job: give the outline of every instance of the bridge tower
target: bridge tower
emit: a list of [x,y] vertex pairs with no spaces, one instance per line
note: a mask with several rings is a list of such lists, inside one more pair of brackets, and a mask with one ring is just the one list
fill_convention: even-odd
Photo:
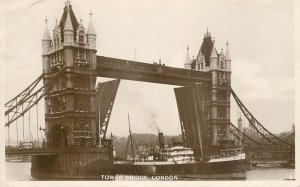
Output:
[[215,46],[215,41],[213,41],[213,45],[210,57],[210,71],[212,76],[211,95],[211,111],[210,115],[211,133],[211,143],[214,147],[214,145],[221,145],[223,141],[229,140],[230,135],[230,131],[229,127],[230,125],[230,105],[231,83],[231,60],[228,47],[228,41],[226,46],[226,55],[224,55],[222,49],[220,54],[217,53]]
[[59,23],[57,21],[53,33],[52,41],[49,33],[46,19],[46,27],[43,35],[42,44],[42,50],[44,81],[44,85],[55,76],[60,70],[64,69],[65,73],[60,77],[58,82],[53,87],[45,96],[45,132],[47,145],[51,147],[70,146],[95,146],[98,139],[96,120],[95,86],[96,82],[96,35],[92,20],[92,14],[90,13],[90,20],[87,31],[86,31],[82,21],[78,22],[69,1],[67,1],[65,5],[63,14]]
[[186,69],[192,69],[191,64],[192,66],[192,62],[189,54],[189,46],[187,46],[187,53],[184,65],[185,70]]
[[[211,79],[211,83],[208,87],[208,93],[205,93],[210,97],[206,97],[205,106],[206,106],[204,111],[206,118],[206,122],[202,123],[208,125],[210,140],[210,142],[205,141],[206,144],[209,144],[213,151],[215,146],[216,148],[231,139],[230,132],[230,105],[231,83],[231,60],[229,50],[229,45],[227,41],[226,46],[226,53],[224,54],[222,49],[220,53],[218,53],[215,46],[215,42],[212,38],[210,32],[207,32],[204,36],[203,42],[201,46],[197,55],[196,59],[190,60],[188,53],[185,62],[185,69],[188,69],[210,73]],[[189,64],[188,62],[192,62]],[[204,91],[200,91],[199,93]]]

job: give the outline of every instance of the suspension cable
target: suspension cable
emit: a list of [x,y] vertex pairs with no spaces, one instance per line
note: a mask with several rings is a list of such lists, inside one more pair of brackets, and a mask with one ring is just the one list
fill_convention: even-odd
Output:
[[29,142],[31,142],[31,131],[30,118],[30,110],[28,110],[29,118],[28,117],[29,121],[28,119],[29,125],[29,133],[28,131],[29,137]]
[[[25,142],[25,138],[24,129],[24,113],[23,113],[22,114],[23,130],[22,128],[23,132],[23,142]],[[23,112],[23,105],[22,103],[22,112]]]
[[[39,147],[39,142],[38,129],[38,103],[36,103],[36,114],[37,118],[36,116],[37,124],[37,130],[36,128],[37,136],[37,144]],[[37,96],[36,97],[37,99]]]
[[10,145],[10,134],[9,127],[11,126],[6,127],[8,128],[8,145]]
[[18,123],[16,119],[16,128],[17,142],[17,148],[19,144],[18,135]]
[[236,103],[236,105],[237,117],[239,120],[239,109],[237,105]]
[[[9,101],[5,106],[9,108],[5,111],[5,115],[7,115],[11,113],[13,114],[8,120],[5,124],[5,126],[7,126],[25,113],[31,108],[35,105],[35,103],[39,102],[41,98],[42,98],[46,95],[45,94],[49,92],[54,84],[57,80],[65,71],[64,67],[63,69],[59,71],[59,72],[40,88],[33,92],[33,90],[36,86],[35,84],[34,88],[29,87],[24,91],[27,93],[22,93],[23,95],[19,96],[21,95],[19,94],[16,98],[12,99],[13,103],[12,105]],[[19,112],[20,108],[21,110],[21,105],[23,105],[26,103],[25,107],[26,108],[22,107],[22,112]],[[17,101],[19,97],[21,97],[21,99],[16,103],[14,102]],[[35,99],[37,95],[37,100],[33,100]]]
[[248,132],[246,132],[245,119],[245,115],[243,115],[243,129],[246,134]]
[[254,127],[256,131],[262,135],[264,139],[268,141],[269,143],[282,146],[291,146],[290,144],[282,140],[273,134],[269,131],[259,122],[258,121],[245,106],[237,96],[233,90],[231,90],[233,97],[241,110],[247,119],[249,123],[249,126]]
[[[9,146],[9,126],[7,126],[8,128],[8,133],[7,138],[8,136],[7,142]],[[9,115],[8,118],[9,120]],[[5,139],[5,141],[6,141],[6,140]]]

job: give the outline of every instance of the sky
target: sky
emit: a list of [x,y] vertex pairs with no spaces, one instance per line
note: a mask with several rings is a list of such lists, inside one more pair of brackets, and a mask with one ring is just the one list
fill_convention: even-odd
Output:
[[[113,1],[71,0],[73,10],[78,20],[82,19],[86,29],[89,21],[89,11],[93,12],[93,21],[97,36],[97,55],[138,61],[150,63],[159,59],[168,66],[183,68],[186,55],[186,46],[190,45],[190,54],[196,56],[202,43],[204,33],[208,30],[214,38],[217,51],[225,50],[227,39],[232,60],[232,88],[246,106],[263,125],[273,133],[291,130],[292,125],[295,121],[295,26],[294,5],[293,1],[144,1]],[[4,21],[2,29],[4,42],[0,51],[1,73],[2,104],[16,95],[31,83],[42,73],[41,40],[45,25],[45,16],[48,20],[48,26],[51,36],[56,19],[60,20],[64,6],[64,1],[58,0],[31,0],[23,1],[11,0],[4,3]],[[164,134],[175,135],[180,133],[178,110],[173,89],[177,86],[122,80],[115,101],[108,130],[117,136],[128,136],[127,114],[129,111],[132,130],[135,133],[157,133],[156,124]],[[231,107],[231,121],[237,125],[238,110],[232,98]],[[39,125],[43,125],[43,103],[39,103]],[[109,79],[97,78],[102,82]],[[31,115],[36,120],[34,111]],[[9,133],[17,133],[12,129]],[[25,115],[25,122],[29,123]],[[37,128],[33,125],[32,129]],[[32,120],[33,124],[37,122]]]

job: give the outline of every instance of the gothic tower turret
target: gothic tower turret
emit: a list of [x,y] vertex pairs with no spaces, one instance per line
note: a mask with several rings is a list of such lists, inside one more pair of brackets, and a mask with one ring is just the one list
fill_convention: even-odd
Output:
[[47,144],[49,146],[96,146],[96,142],[98,141],[96,120],[95,93],[96,76],[92,71],[96,70],[96,34],[91,20],[86,34],[82,19],[79,24],[68,0],[65,5],[63,14],[59,23],[56,23],[53,33],[53,39],[52,42],[48,30],[45,29],[43,37],[43,52],[44,70],[45,74],[44,79],[45,84],[56,75],[58,71],[65,70],[65,72],[58,80],[50,92],[45,95],[45,123],[46,129],[45,129]]
[[238,120],[238,128],[242,133],[243,131],[243,119],[242,121],[241,116]]
[[88,44],[91,49],[96,49],[96,36],[98,35],[96,35],[92,19],[92,12],[90,12],[90,21],[88,26],[87,35]]
[[[210,68],[212,79],[212,84],[211,99],[212,103],[216,103],[218,101],[217,98],[217,92],[216,88],[218,84],[218,56],[217,52],[215,48],[215,43],[213,40],[213,45],[210,57]],[[211,144],[213,145],[217,145],[218,137],[218,128],[216,123],[217,117],[218,119],[217,112],[217,106],[212,104],[211,107],[211,116],[210,114],[211,120]]]
[[96,106],[96,35],[91,20],[87,32],[81,19],[78,23],[69,0],[67,0],[63,13],[59,22],[57,20],[53,32],[52,41],[47,26],[47,19],[42,41],[43,75],[43,82],[46,86],[44,91],[45,109],[45,144],[42,145],[48,150],[52,150],[56,153],[54,157],[47,155],[33,155],[32,160],[31,175],[37,178],[52,178],[95,179],[102,175],[109,173],[115,173],[113,165],[113,149],[109,140],[104,139],[104,143],[100,145],[100,129],[97,123]]
[[200,49],[196,59],[196,70],[201,71],[206,71],[207,69],[205,65],[205,55],[204,57],[201,51]]
[[187,46],[187,53],[184,65],[185,69],[192,69],[192,68],[191,65],[192,67],[192,63],[189,53],[189,46]]
[[48,20],[46,18],[45,23],[45,27],[42,39],[42,49],[43,65],[43,73],[48,73],[50,68],[50,66],[48,60],[49,60],[47,56],[48,52],[49,53],[51,46],[51,39],[48,28],[47,23]]
[[[242,133],[243,131],[243,122],[241,118],[241,116],[238,120],[238,128]],[[240,138],[236,139],[236,145],[241,146],[242,146],[242,142],[241,141],[243,137],[238,137]]]
[[210,70],[212,78],[211,91],[210,119],[211,129],[211,145],[218,146],[224,143],[228,140],[230,140],[230,134],[229,130],[230,120],[230,95],[231,91],[230,84],[230,71],[228,71],[228,61],[226,61],[226,55],[223,54],[223,49],[219,55],[215,47],[215,43],[213,40],[213,44],[210,57]]
[[229,51],[229,44],[227,40],[226,47],[226,51],[225,58],[227,70],[229,72],[231,72],[231,59]]
[[64,31],[64,44],[65,46],[70,45],[72,45],[74,41],[74,31],[70,16],[70,2],[67,1],[66,5],[67,15],[66,20],[64,26],[63,33]]

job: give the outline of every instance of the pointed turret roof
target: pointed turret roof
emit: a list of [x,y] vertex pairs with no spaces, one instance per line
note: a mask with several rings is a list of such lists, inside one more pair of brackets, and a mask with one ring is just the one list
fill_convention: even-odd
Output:
[[51,40],[50,34],[48,29],[47,22],[48,21],[46,17],[45,22],[45,27],[43,35],[42,40],[49,40],[47,41]]
[[55,25],[55,28],[58,28],[58,20],[56,18],[55,23],[56,21]]
[[196,60],[200,61],[200,60],[204,57],[201,51],[201,47],[196,57]]
[[216,50],[214,41],[213,40],[213,45],[210,58],[212,59],[213,58],[218,58],[218,54]]
[[74,13],[72,9],[72,6],[69,1],[67,1],[65,7],[64,6],[64,11],[60,21],[59,26],[62,30],[63,32],[65,25],[65,23],[67,19],[67,15],[69,15],[70,21],[71,19],[72,28],[74,28],[75,32],[78,27],[78,22]]
[[207,29],[207,33],[205,34],[204,35],[203,41],[198,53],[199,56],[200,52],[205,58],[205,62],[206,66],[210,66],[210,58],[213,45],[213,44],[210,32],[209,33]]
[[187,53],[185,61],[185,64],[191,64],[191,59],[189,53],[189,46],[187,46]]
[[64,31],[69,30],[69,31],[73,31],[74,30],[73,27],[70,17],[69,12],[69,8],[67,11],[67,15],[64,27]]
[[[60,20],[59,25],[60,30],[61,28],[61,32],[62,34],[64,30],[67,18],[68,15],[71,21],[72,27],[74,31],[75,34],[77,31],[78,26],[78,22],[74,13],[72,9],[72,6],[69,1],[67,1],[64,8],[64,11]],[[62,35],[62,41],[63,43],[64,39],[63,33]],[[76,38],[76,35],[75,36]]]
[[[84,31],[85,33],[85,29],[84,26],[82,22],[82,19],[80,19],[80,22],[79,22],[77,30],[79,30]],[[78,32],[79,32],[80,31],[78,31]]]
[[96,35],[96,34],[93,23],[92,18],[92,12],[90,12],[90,19],[87,31],[87,35]]
[[227,60],[231,60],[230,54],[229,51],[229,46],[228,48],[229,44],[227,40],[226,47],[227,45],[226,49],[226,53],[225,58]]

